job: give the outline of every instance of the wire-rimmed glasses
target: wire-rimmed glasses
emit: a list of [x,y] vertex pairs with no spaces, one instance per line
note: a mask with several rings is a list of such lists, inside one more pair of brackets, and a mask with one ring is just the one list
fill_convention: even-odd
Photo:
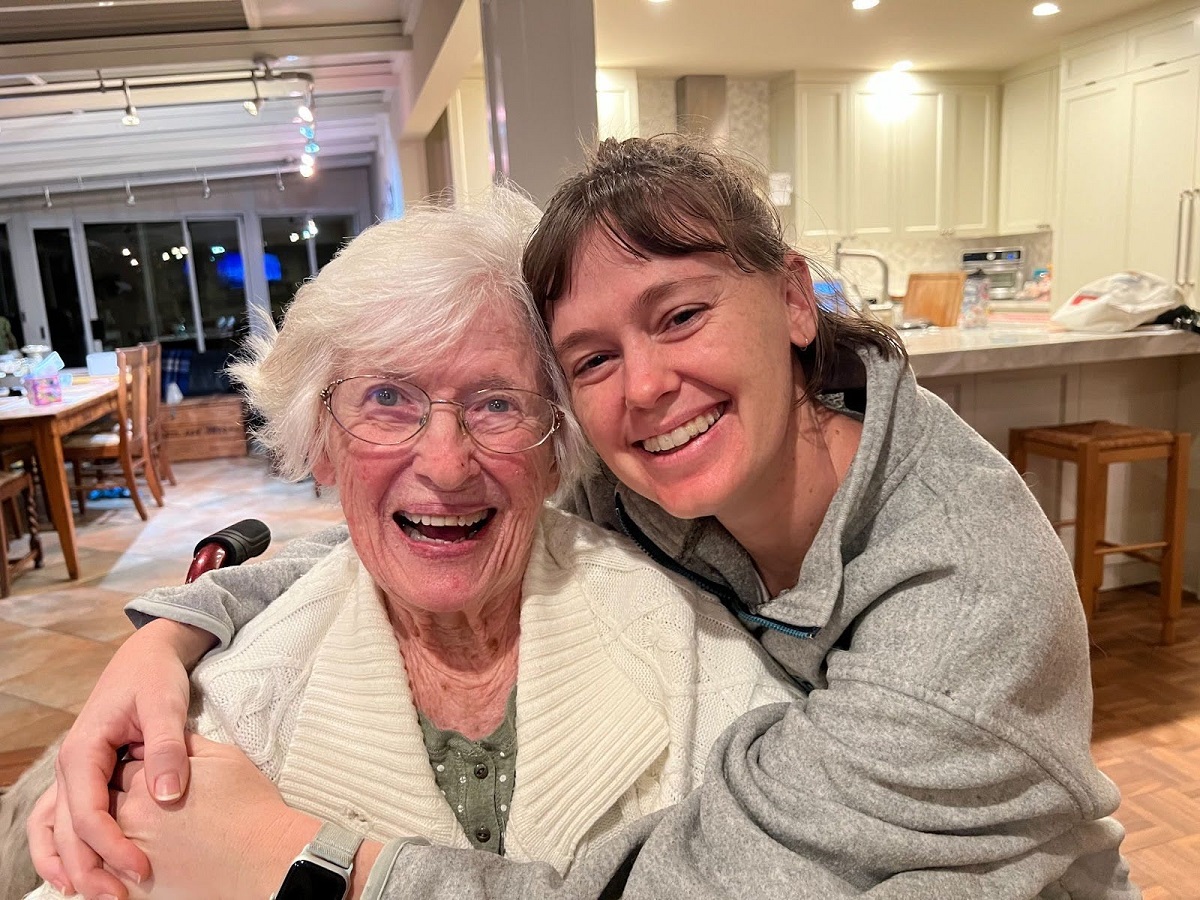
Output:
[[490,388],[467,394],[459,401],[432,398],[418,386],[395,376],[377,374],[352,376],[334,381],[321,392],[322,401],[337,424],[354,438],[377,445],[399,445],[415,438],[428,423],[434,405],[443,404],[455,408],[462,429],[482,448],[499,453],[518,453],[541,445],[558,429],[563,415],[554,403],[534,392],[507,388]]

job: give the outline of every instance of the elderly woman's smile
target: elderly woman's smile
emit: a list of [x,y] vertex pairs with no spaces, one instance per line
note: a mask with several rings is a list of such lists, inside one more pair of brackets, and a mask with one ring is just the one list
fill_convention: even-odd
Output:
[[474,538],[489,522],[495,511],[489,508],[468,514],[448,515],[425,514],[406,511],[397,512],[394,516],[396,522],[408,537],[414,540],[448,543],[456,543]]

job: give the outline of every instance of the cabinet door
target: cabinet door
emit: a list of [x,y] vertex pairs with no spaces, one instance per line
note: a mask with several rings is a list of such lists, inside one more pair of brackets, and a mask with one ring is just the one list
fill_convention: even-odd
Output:
[[1195,185],[1197,157],[1197,115],[1200,108],[1200,60],[1193,59],[1143,71],[1130,76],[1129,175],[1129,202],[1124,266],[1149,272],[1170,281],[1175,281],[1177,213],[1180,192]]
[[896,180],[893,176],[893,124],[874,109],[870,95],[856,90],[853,99],[851,153],[850,230],[854,235],[894,235],[897,218]]
[[1130,138],[1128,128],[1130,110],[1128,82],[1122,78],[1064,92],[1061,99],[1058,162],[1059,197],[1054,251],[1055,269],[1053,306],[1061,305],[1077,289],[1096,278],[1124,268],[1128,215]]
[[1002,234],[1019,234],[1049,230],[1054,203],[1056,134],[1058,97],[1058,70],[1048,69],[1004,83],[1002,100],[998,230]]
[[907,235],[935,235],[943,230],[942,220],[944,177],[943,154],[944,94],[914,94],[911,114],[893,126],[896,134],[897,162],[895,170],[900,179],[898,190],[900,233]]
[[846,193],[845,165],[847,121],[847,88],[842,85],[796,85],[795,132],[797,191],[793,201],[796,228],[802,238],[837,236],[845,233],[843,204]]
[[944,206],[942,231],[959,237],[968,237],[995,233],[996,203],[997,92],[991,87],[959,87],[944,95],[945,129],[944,164],[942,168]]

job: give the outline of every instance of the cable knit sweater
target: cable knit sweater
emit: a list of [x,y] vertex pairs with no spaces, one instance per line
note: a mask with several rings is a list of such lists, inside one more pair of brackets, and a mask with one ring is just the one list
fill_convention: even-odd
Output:
[[[798,694],[785,674],[720,605],[683,580],[648,566],[643,555],[622,538],[562,512],[546,509],[541,519],[523,587],[516,717],[520,754],[505,848],[511,858],[542,860],[565,873],[575,856],[618,832],[622,826],[684,798],[700,782],[710,746],[739,715],[763,704],[792,701]],[[433,779],[399,649],[373,581],[346,541],[238,634],[227,650],[210,654],[194,672],[193,725],[205,737],[236,744],[275,782],[290,806],[382,839],[419,835],[439,844],[463,848],[471,846]],[[33,898],[61,896],[45,884]]]

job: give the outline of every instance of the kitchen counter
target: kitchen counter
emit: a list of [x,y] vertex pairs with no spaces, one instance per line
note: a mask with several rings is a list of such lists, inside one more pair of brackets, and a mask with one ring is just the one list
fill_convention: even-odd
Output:
[[[1185,559],[1185,588],[1200,593],[1200,399],[1200,334],[1156,326],[1113,335],[1049,330],[1047,325],[993,321],[988,328],[965,330],[947,328],[902,332],[914,372],[922,385],[943,399],[1002,453],[1007,451],[1009,429],[1102,419],[1190,433],[1193,437]],[[1165,466],[1145,463],[1132,466],[1114,466],[1109,479],[1107,537],[1120,542],[1158,540],[1165,489]],[[1052,521],[1074,518],[1074,471],[1046,458],[1033,458],[1025,479]],[[1106,558],[1105,587],[1157,580],[1157,571],[1147,564],[1115,555]],[[1063,533],[1071,550],[1071,531]]]
[[1200,335],[1163,326],[1153,326],[1119,334],[1050,331],[1044,326],[1026,326],[1005,324],[978,329],[940,328],[902,332],[913,370],[919,379],[1049,367],[1200,354]]

